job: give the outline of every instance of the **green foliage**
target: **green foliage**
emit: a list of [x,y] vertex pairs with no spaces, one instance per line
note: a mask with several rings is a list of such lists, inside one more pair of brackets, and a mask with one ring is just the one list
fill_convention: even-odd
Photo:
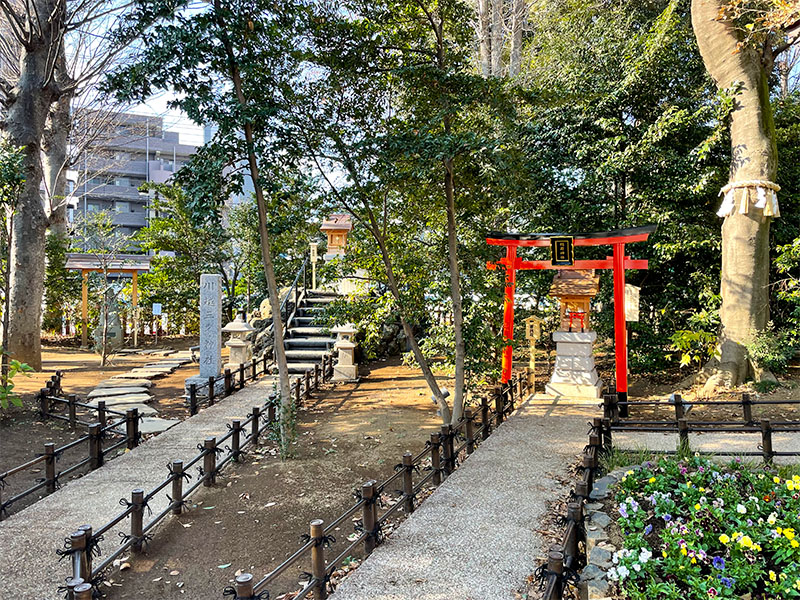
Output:
[[683,460],[665,457],[656,462],[645,462],[640,471],[629,470],[619,484],[617,496],[624,548],[614,554],[610,578],[617,583],[626,597],[647,600],[665,598],[740,598],[746,596],[770,598],[800,598],[800,543],[797,539],[800,480],[798,476],[783,480],[774,469],[764,466],[751,466],[737,459],[723,467],[696,455]]
[[[13,379],[20,373],[27,373],[34,370],[28,365],[11,358],[8,362],[7,373],[4,378],[4,381],[0,382],[0,409],[7,410],[10,404],[20,407],[23,405],[22,400],[14,391],[14,386]],[[0,346],[0,353],[7,357],[8,353]]]
[[357,339],[361,351],[365,359],[370,360],[378,358],[380,345],[383,339],[384,326],[397,322],[397,317],[394,299],[388,291],[382,294],[353,294],[335,301],[328,306],[323,318],[326,325],[330,327],[347,323],[353,323],[358,330]]
[[758,366],[775,374],[782,374],[787,371],[789,363],[796,351],[796,339],[788,332],[776,331],[771,322],[766,330],[755,332],[751,341],[745,345],[749,358]]
[[75,309],[80,301],[81,289],[81,276],[79,272],[66,269],[66,255],[70,248],[70,239],[54,235],[48,235],[46,241],[45,301],[46,310],[43,317],[42,330],[60,332],[62,315],[74,316],[78,313]]

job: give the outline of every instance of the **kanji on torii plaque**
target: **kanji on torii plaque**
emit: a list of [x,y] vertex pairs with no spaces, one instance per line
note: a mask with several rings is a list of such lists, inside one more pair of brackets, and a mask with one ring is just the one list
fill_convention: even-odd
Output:
[[[625,255],[625,244],[646,241],[651,233],[655,232],[656,225],[619,230],[580,234],[546,233],[528,234],[493,232],[486,238],[489,245],[506,246],[506,256],[495,263],[489,261],[486,268],[495,269],[499,266],[505,269],[506,275],[505,287],[503,340],[506,344],[503,351],[501,381],[505,383],[510,380],[512,365],[512,347],[514,323],[514,299],[517,270],[567,269],[571,270],[598,269],[613,269],[614,284],[616,386],[619,401],[627,401],[627,339],[625,315],[625,269],[648,269],[648,261],[633,259]],[[601,260],[575,260],[573,247],[611,245],[613,249],[613,255]],[[517,247],[544,247],[551,246],[552,261],[527,261],[517,257]]]

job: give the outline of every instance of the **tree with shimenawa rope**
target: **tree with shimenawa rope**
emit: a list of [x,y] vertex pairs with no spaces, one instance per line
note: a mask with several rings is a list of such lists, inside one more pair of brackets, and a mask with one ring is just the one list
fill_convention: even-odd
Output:
[[777,151],[768,82],[778,56],[789,49],[800,38],[800,4],[786,0],[692,0],[692,23],[705,66],[719,89],[735,94],[735,106],[730,116],[731,156],[729,183],[722,188],[723,202],[718,214],[725,219],[722,226],[721,321],[717,352],[704,371],[707,388],[738,385],[751,375],[758,380],[775,380],[772,374],[756,366],[747,356],[746,345],[756,333],[765,329],[769,320],[769,232],[772,219],[779,216],[775,181],[777,169]]

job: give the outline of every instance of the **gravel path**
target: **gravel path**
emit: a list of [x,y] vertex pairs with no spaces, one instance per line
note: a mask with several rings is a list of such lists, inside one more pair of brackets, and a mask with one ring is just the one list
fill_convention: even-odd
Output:
[[535,399],[527,403],[505,423],[393,533],[391,537],[339,586],[333,597],[337,600],[510,600],[544,557],[543,539],[539,529],[549,501],[565,496],[569,490],[556,476],[563,476],[568,465],[574,463],[587,441],[587,420],[599,415],[596,403],[584,405]]

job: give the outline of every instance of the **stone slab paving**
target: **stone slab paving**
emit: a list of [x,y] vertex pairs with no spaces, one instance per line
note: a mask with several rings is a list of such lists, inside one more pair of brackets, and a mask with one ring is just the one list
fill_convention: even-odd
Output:
[[569,490],[555,475],[563,476],[568,465],[575,463],[587,441],[587,421],[600,413],[595,403],[568,403],[550,400],[531,400],[503,425],[449,478],[353,573],[340,585],[332,597],[337,600],[510,600],[544,558],[546,549],[539,530],[549,501],[565,497]]
[[[139,486],[147,492],[161,482],[168,474],[166,463],[174,459],[181,459],[187,462],[197,454],[197,445],[209,436],[221,436],[227,432],[226,424],[233,419],[245,419],[252,408],[263,404],[272,388],[273,381],[265,379],[244,389],[144,443],[137,448],[115,459],[99,469],[69,483],[51,495],[0,522],[0,554],[3,558],[0,572],[3,588],[0,597],[30,600],[63,600],[63,594],[56,591],[70,571],[66,560],[59,563],[54,550],[62,547],[65,538],[81,524],[90,524],[96,528],[109,521],[122,510],[119,498],[130,498],[131,490]],[[107,533],[101,547],[104,558],[120,545],[117,533],[129,527],[128,520],[123,520],[121,524]],[[168,506],[166,495],[170,490],[168,485],[166,490],[154,497],[150,504],[154,516]],[[193,483],[197,474],[196,469],[191,469]],[[152,517],[146,513],[145,524]]]
[[139,385],[138,387],[128,387],[106,388],[98,388],[90,392],[87,397],[88,399],[99,398],[106,398],[110,396],[116,396],[130,394],[149,394],[148,389]]
[[107,407],[115,407],[120,405],[145,403],[152,400],[152,396],[148,393],[127,393],[129,394],[124,394],[109,396],[97,397],[90,400],[88,404],[92,406],[97,406],[98,401],[101,400],[105,401]]
[[100,382],[95,389],[108,388],[135,387],[142,387],[149,388],[153,386],[153,382],[147,379],[141,378],[135,379],[110,379]]

